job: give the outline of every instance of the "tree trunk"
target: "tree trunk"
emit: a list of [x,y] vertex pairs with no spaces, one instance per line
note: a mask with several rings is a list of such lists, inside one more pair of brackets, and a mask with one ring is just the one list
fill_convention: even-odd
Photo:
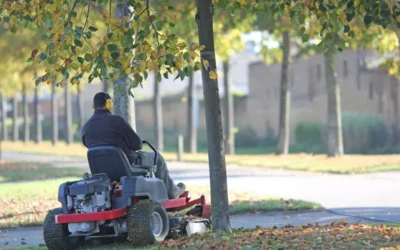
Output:
[[289,150],[290,126],[290,96],[291,96],[289,80],[289,75],[291,71],[290,52],[290,37],[288,31],[285,31],[282,33],[283,37],[283,57],[281,74],[280,95],[280,103],[279,122],[279,126],[278,143],[276,153],[278,155],[284,155],[288,154]]
[[327,94],[328,122],[328,156],[330,157],[344,155],[343,144],[342,125],[341,112],[341,108],[340,87],[338,84],[336,74],[334,67],[334,62],[332,54],[324,54],[325,65],[325,69],[327,89]]
[[23,97],[22,101],[23,111],[23,115],[24,133],[24,141],[25,143],[29,142],[30,138],[30,130],[29,111],[29,105],[27,99],[26,86],[27,85],[23,84]]
[[225,133],[225,150],[226,154],[230,155],[234,155],[234,118],[233,103],[231,89],[231,85],[229,81],[229,59],[227,59],[227,60],[223,62],[224,82],[225,95],[224,96],[224,111]]
[[188,95],[187,116],[187,134],[186,151],[190,153],[196,153],[197,151],[197,131],[194,122],[194,99],[195,91],[193,75],[189,77]]
[[66,144],[70,145],[73,141],[72,132],[72,112],[71,93],[71,86],[68,82],[64,87],[64,94],[65,114],[65,138]]
[[104,79],[103,82],[103,92],[108,93],[110,86],[109,85],[109,81],[106,79]]
[[[393,112],[393,121],[392,128],[393,138],[392,142],[393,146],[395,146],[399,145],[400,141],[400,126],[399,105],[399,84],[398,80],[396,76],[392,76],[391,79],[391,86],[392,84],[391,92],[392,96]],[[396,33],[398,40],[398,45],[400,46],[400,32],[396,32]],[[398,56],[400,59],[400,47],[399,48],[397,57]]]
[[78,119],[78,128],[80,132],[81,127],[82,129],[84,118],[83,102],[82,91],[80,84],[78,87],[77,96],[77,101]]
[[39,100],[39,88],[40,87],[36,86],[34,92],[34,105],[35,127],[35,136],[34,141],[35,139],[35,143],[40,143],[42,140],[42,123],[40,118],[41,112]]
[[[135,104],[134,99],[128,94],[129,84],[127,81],[127,76],[121,76],[118,80],[114,82],[114,110],[115,114],[121,116],[130,124],[132,128],[136,131],[135,110]],[[116,14],[116,19],[123,20],[123,16],[129,16],[129,11],[126,1],[119,0],[117,5]],[[124,7],[119,7],[119,3],[124,3]],[[122,90],[122,94],[118,94],[120,90]]]
[[[205,109],[208,149],[211,195],[212,218],[213,232],[222,231],[231,232],[229,209],[228,194],[226,166],[224,147],[221,112],[218,85],[218,79],[213,80],[209,76],[209,69],[206,69],[203,64],[202,71],[202,77]],[[204,45],[205,49],[201,53],[202,60],[208,60],[211,70],[216,70],[216,64],[214,43],[213,30],[213,7],[212,0],[196,0],[197,11],[196,20],[198,27],[199,44]]]
[[4,141],[8,140],[8,136],[7,119],[7,100],[5,95],[1,95],[1,102],[0,106],[2,115],[1,123],[2,131],[2,140]]
[[398,80],[395,76],[391,76],[391,90],[393,109],[393,118],[392,129],[393,137],[392,142],[394,147],[395,146],[399,144],[400,136],[400,126],[399,107],[399,93]]
[[52,92],[51,96],[52,108],[52,144],[55,145],[58,141],[58,103],[56,91],[56,84],[55,81],[52,85]]
[[13,100],[13,141],[15,142],[19,140],[19,134],[18,117],[18,99],[16,94],[15,93]]
[[161,152],[163,152],[163,129],[162,110],[162,99],[160,94],[160,90],[159,86],[160,84],[157,80],[157,70],[155,70],[154,73],[154,90],[153,105],[154,121],[155,143],[156,148]]

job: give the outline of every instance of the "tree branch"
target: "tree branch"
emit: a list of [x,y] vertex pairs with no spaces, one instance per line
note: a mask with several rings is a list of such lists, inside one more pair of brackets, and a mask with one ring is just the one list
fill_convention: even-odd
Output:
[[65,28],[70,21],[72,16],[72,14],[74,11],[76,7],[78,0],[75,0],[73,4],[72,8],[68,15],[67,21],[64,23],[64,26]]
[[91,4],[89,2],[88,7],[88,9],[86,15],[86,20],[84,26],[83,30],[84,29],[85,30],[89,22],[89,16]]
[[160,47],[159,49],[160,45],[159,40],[159,35],[160,35],[155,26],[153,22],[150,17],[151,17],[150,9],[149,4],[149,0],[146,0],[146,7],[148,18],[150,21],[152,27],[155,33],[155,38],[157,42],[157,56],[159,55]]

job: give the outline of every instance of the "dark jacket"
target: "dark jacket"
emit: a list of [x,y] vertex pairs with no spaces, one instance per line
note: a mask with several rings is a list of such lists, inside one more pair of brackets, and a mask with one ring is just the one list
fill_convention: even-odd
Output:
[[82,143],[88,148],[96,146],[103,146],[108,145],[120,147],[126,154],[131,164],[135,161],[136,156],[135,151],[142,150],[142,141],[125,119],[117,115],[112,115],[108,110],[97,110],[89,120],[84,125],[81,130]]

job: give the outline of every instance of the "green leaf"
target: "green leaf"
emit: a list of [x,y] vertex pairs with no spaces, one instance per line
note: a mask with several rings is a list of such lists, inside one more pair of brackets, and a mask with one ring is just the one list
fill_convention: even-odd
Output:
[[107,47],[110,52],[116,51],[118,49],[117,45],[113,44],[108,44]]
[[179,76],[182,81],[185,77],[187,75],[181,70],[179,70]]
[[158,70],[156,77],[157,82],[161,82],[162,79],[161,74]]
[[97,28],[93,26],[89,26],[89,28],[88,29],[93,32],[96,32],[98,29]]
[[165,79],[168,79],[169,78],[168,73],[169,72],[165,72],[163,75]]
[[85,32],[84,34],[89,40],[92,36],[92,35],[90,31],[89,32]]
[[17,27],[13,25],[10,30],[12,33],[16,33],[17,31]]
[[40,62],[46,59],[47,57],[48,56],[44,53],[42,51],[39,55],[39,62]]
[[54,48],[55,47],[55,43],[54,42],[50,42],[52,43],[48,44],[46,50],[48,51],[52,51]]
[[125,34],[124,37],[123,37],[121,42],[122,42],[123,47],[127,47],[132,45],[133,43],[133,39],[131,35],[129,34]]
[[186,51],[183,55],[183,59],[185,60],[189,60],[189,53],[187,52]]
[[77,59],[81,65],[82,64],[84,63],[84,58],[81,57],[77,57]]
[[52,27],[53,23],[51,19],[48,19],[47,21],[46,19],[45,26],[48,30],[49,29]]
[[75,39],[74,42],[75,45],[79,47],[82,47],[83,45],[81,41],[77,39]]
[[303,35],[306,30],[306,28],[305,27],[301,27],[300,29],[300,33],[299,33],[301,37]]
[[322,3],[321,3],[319,7],[319,10],[322,12],[326,12],[327,10],[326,6]]
[[345,25],[344,28],[344,33],[348,33],[350,30],[350,26],[349,25]]
[[309,34],[306,34],[302,35],[302,42],[304,43],[309,41],[310,37],[310,35]]
[[367,24],[367,26],[372,23],[373,19],[373,17],[369,15],[366,15],[364,18],[364,22],[366,26]]
[[85,59],[88,63],[89,62],[92,60],[92,55],[88,53],[86,53],[85,55]]
[[164,24],[163,23],[162,21],[157,21],[155,24],[157,30],[161,30],[162,29]]
[[60,71],[62,75],[66,75],[67,73],[67,68],[66,67],[62,67]]
[[138,54],[138,55],[137,59],[140,60],[146,60],[147,56],[145,53],[142,53]]
[[111,56],[114,60],[115,59],[119,58],[120,54],[117,52],[113,52],[112,54],[111,52]]
[[91,73],[88,78],[89,83],[91,83],[93,81],[94,77],[93,73],[92,75]]
[[355,36],[355,32],[353,31],[351,31],[347,34],[351,37],[354,38]]
[[187,66],[187,76],[190,76],[188,77],[192,76],[193,72],[193,67],[191,66]]
[[57,60],[57,57],[55,56],[49,56],[51,57],[47,57],[47,62],[51,65],[55,64]]
[[69,50],[70,46],[68,44],[64,43],[62,45],[62,50]]

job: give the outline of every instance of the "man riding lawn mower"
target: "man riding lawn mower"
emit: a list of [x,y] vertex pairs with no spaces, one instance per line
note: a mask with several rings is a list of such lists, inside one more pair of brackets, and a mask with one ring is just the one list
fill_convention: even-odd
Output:
[[[142,246],[161,242],[168,238],[179,235],[187,235],[204,232],[210,227],[210,206],[205,204],[205,196],[192,200],[183,183],[175,185],[169,174],[164,159],[150,143],[140,139],[130,126],[122,117],[111,114],[112,104],[110,96],[102,92],[95,95],[93,104],[94,114],[83,127],[81,132],[83,144],[88,148],[87,157],[91,174],[85,173],[82,180],[67,182],[60,185],[58,193],[58,199],[63,207],[49,211],[43,225],[44,240],[48,249],[64,249],[68,250],[80,248],[87,239],[109,240],[115,238],[126,238],[135,246]],[[143,144],[147,144],[154,152],[141,152]],[[189,210],[184,214],[178,212],[183,210]]]

